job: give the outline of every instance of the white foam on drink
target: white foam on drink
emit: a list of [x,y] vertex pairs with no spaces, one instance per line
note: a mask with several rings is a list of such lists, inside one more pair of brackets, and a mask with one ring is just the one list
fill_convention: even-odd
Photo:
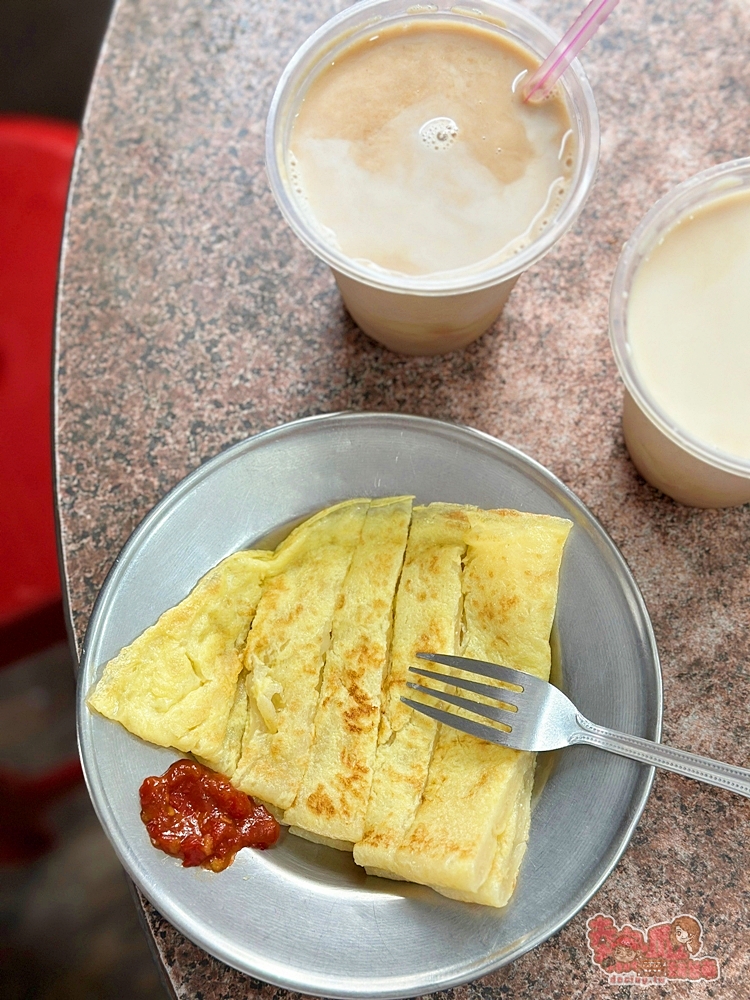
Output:
[[426,122],[419,128],[419,138],[429,147],[436,151],[446,150],[452,145],[458,134],[458,126],[451,118],[443,117],[437,117]]

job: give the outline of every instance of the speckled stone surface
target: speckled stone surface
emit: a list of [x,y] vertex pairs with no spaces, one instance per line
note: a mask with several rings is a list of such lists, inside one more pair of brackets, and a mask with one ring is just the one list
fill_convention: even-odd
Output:
[[[344,313],[327,268],[313,259],[282,222],[267,187],[262,160],[264,117],[279,71],[300,41],[339,6],[334,0],[119,0],[96,77],[77,163],[63,260],[56,363],[57,485],[64,570],[78,648],[99,587],[129,533],[165,491],[206,458],[250,434],[303,415],[349,408],[408,412],[462,422],[499,436],[548,466],[586,502],[621,548],[645,596],[660,647],[664,676],[664,740],[750,766],[750,507],[708,512],[680,507],[645,484],[635,472],[624,449],[619,422],[622,392],[607,340],[607,293],[620,247],[654,200],[701,168],[750,153],[750,3],[746,0],[630,0],[620,6],[583,55],[601,114],[602,150],[598,180],[579,223],[554,252],[521,278],[498,325],[467,350],[441,358],[409,359],[389,353],[360,334]],[[630,997],[641,987],[611,985],[589,959],[585,922],[598,911],[641,928],[691,913],[704,925],[703,953],[719,959],[719,981],[650,985],[647,997],[744,999],[750,995],[750,802],[661,772],[631,845],[609,880],[583,911],[549,942],[484,980],[450,991],[455,1000]],[[229,969],[185,940],[144,901],[146,923],[176,996],[189,1000],[290,996]],[[528,4],[562,31],[583,4],[537,0]]]

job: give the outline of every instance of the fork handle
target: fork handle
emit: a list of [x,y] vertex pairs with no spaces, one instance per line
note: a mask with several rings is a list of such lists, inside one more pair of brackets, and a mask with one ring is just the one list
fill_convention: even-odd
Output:
[[594,724],[578,713],[576,719],[579,728],[570,739],[571,744],[587,744],[653,766],[668,770],[745,796],[750,798],[750,770],[717,761],[632,735],[620,733]]

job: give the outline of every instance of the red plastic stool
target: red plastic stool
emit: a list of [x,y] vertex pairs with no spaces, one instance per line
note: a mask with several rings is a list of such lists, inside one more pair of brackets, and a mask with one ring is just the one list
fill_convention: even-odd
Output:
[[[52,345],[57,274],[66,198],[79,129],[73,124],[23,116],[0,116],[0,668],[66,639],[60,587],[54,519],[50,414]],[[73,761],[34,779],[0,770],[0,862],[30,860],[52,843],[41,816],[46,803],[80,780],[80,767]]]

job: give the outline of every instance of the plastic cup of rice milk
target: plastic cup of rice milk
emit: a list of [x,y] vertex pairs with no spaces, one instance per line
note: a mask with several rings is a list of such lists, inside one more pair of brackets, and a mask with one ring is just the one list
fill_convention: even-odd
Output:
[[710,168],[677,187],[650,210],[624,248],[615,273],[610,298],[610,334],[616,361],[625,385],[623,426],[626,444],[637,470],[654,486],[683,504],[700,507],[726,507],[750,502],[750,157]]
[[270,184],[284,217],[301,240],[331,267],[347,309],[364,332],[397,352],[416,355],[440,354],[463,347],[484,332],[499,315],[519,275],[551,249],[578,217],[594,179],[599,149],[598,117],[592,93],[580,64],[575,60],[546,102],[524,104],[519,94],[523,80],[555,46],[556,36],[532,14],[511,0],[472,0],[465,8],[445,1],[409,6],[407,0],[362,0],[330,19],[303,44],[284,71],[270,107],[266,136],[266,161]]

